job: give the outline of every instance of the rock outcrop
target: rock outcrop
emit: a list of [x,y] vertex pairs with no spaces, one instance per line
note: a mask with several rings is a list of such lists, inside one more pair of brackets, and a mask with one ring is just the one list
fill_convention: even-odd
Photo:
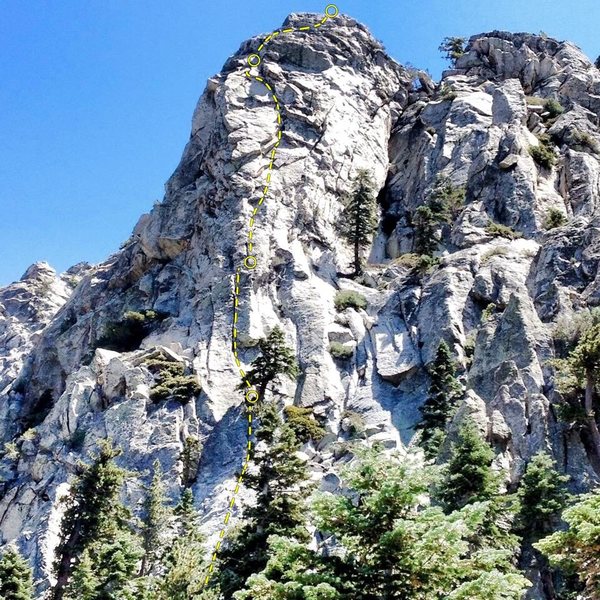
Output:
[[[244,364],[255,358],[257,341],[278,324],[296,349],[301,374],[296,385],[282,385],[278,399],[312,409],[327,427],[327,435],[317,447],[305,447],[316,478],[331,486],[337,441],[348,439],[348,415],[362,422],[367,439],[390,448],[409,446],[428,386],[427,368],[443,338],[457,355],[468,394],[455,420],[471,414],[493,443],[510,482],[517,482],[527,460],[540,449],[551,451],[580,491],[599,481],[585,436],[555,418],[552,368],[554,323],[583,308],[600,304],[598,227],[600,73],[574,45],[538,36],[497,32],[472,37],[464,54],[437,85],[395,63],[362,24],[341,15],[318,31],[282,35],[271,41],[259,67],[282,104],[284,131],[270,190],[254,236],[258,268],[242,277],[239,341]],[[63,495],[76,462],[108,435],[125,451],[120,460],[144,474],[158,456],[174,495],[182,483],[182,451],[190,436],[199,438],[203,447],[193,485],[208,534],[215,533],[245,441],[242,394],[232,392],[240,380],[230,350],[234,270],[245,254],[243,232],[260,189],[276,130],[272,99],[245,74],[245,57],[261,43],[258,37],[245,42],[208,83],[193,114],[191,137],[161,203],[140,219],[128,244],[98,267],[78,267],[59,278],[44,264],[34,265],[19,282],[0,290],[0,435],[13,449],[1,460],[0,531],[2,544],[18,538],[36,561],[42,589],[50,572]],[[336,229],[342,202],[360,168],[371,171],[381,206],[381,220],[364,277],[350,279],[351,251]],[[439,228],[439,263],[423,274],[409,266],[415,242],[415,209],[431,201],[443,185],[454,194],[455,205]],[[149,359],[176,360],[199,381],[201,391],[192,403],[152,401]],[[117,352],[101,348],[108,332],[129,311],[154,311],[159,316],[138,348]],[[335,311],[335,293],[347,289],[365,295],[368,309]],[[555,160],[548,169],[535,162],[529,148],[549,144]],[[351,360],[335,360],[327,350],[333,341],[355,349]],[[566,224],[546,230],[549,212],[561,212]],[[566,109],[560,115],[547,114],[544,100],[554,99]],[[283,26],[298,26],[315,16],[291,15]],[[142,491],[128,488],[128,501],[135,507]]]

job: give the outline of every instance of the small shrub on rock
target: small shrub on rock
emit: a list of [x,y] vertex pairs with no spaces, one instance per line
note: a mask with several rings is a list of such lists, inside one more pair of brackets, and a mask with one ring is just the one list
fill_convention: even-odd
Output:
[[554,229],[561,226],[567,223],[567,217],[558,209],[554,208],[550,208],[547,213],[545,217],[543,225],[546,230]]
[[511,228],[507,226],[491,221],[486,227],[486,232],[491,235],[495,237],[502,237],[513,240],[522,237],[522,235],[520,232],[516,232]]
[[184,375],[184,365],[178,362],[159,359],[153,359],[146,363],[147,367],[154,376],[155,380],[155,385],[151,388],[150,397],[153,402],[157,402],[171,398],[186,404],[191,398],[199,393],[201,388],[193,375]]
[[529,151],[535,162],[540,166],[550,170],[556,161],[556,157],[552,143],[549,137],[544,135],[539,137],[539,146],[530,146]]
[[366,430],[366,426],[363,417],[358,413],[351,411],[345,411],[342,415],[342,425],[344,429],[348,434],[351,439],[355,439],[364,436]]
[[325,434],[325,430],[318,422],[314,416],[313,411],[309,408],[303,408],[291,405],[284,408],[284,412],[286,422],[294,432],[298,441],[302,443],[305,443],[312,439],[315,442],[319,442]]
[[342,360],[346,360],[352,357],[354,353],[354,349],[339,342],[335,341],[330,343],[329,348],[329,352],[334,358]]
[[549,118],[555,118],[559,116],[564,112],[564,108],[557,100],[553,99],[548,99],[544,104],[544,108],[547,113],[549,113]]
[[361,309],[366,309],[368,304],[366,298],[360,293],[350,290],[343,290],[336,294],[334,302],[336,310],[340,312],[348,308],[352,308],[356,310]]

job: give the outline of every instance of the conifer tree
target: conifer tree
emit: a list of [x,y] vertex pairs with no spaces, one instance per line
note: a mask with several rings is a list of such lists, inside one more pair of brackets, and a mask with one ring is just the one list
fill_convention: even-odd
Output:
[[[298,374],[298,367],[293,350],[286,345],[284,333],[279,327],[275,327],[266,338],[262,338],[258,343],[261,353],[252,363],[252,367],[246,375],[246,379],[253,385],[256,386],[259,398],[263,399],[268,385],[279,375],[283,375],[295,380]],[[245,381],[243,381],[239,388],[243,390],[246,386]]]
[[421,408],[422,420],[417,426],[421,431],[419,443],[424,450],[426,457],[431,459],[437,455],[447,422],[452,415],[462,391],[462,387],[455,376],[455,367],[450,350],[446,342],[442,340],[439,344],[434,362],[430,372],[431,380],[427,399]]
[[368,170],[362,169],[358,171],[353,190],[341,216],[341,225],[342,233],[353,246],[354,252],[354,270],[356,277],[362,273],[362,254],[372,241],[372,237],[377,227],[376,201],[373,182]]
[[561,518],[569,525],[565,531],[558,531],[534,544],[536,548],[548,557],[552,565],[560,567],[564,573],[578,578],[584,586],[584,594],[576,597],[588,600],[600,598],[600,494],[598,490],[594,492],[583,496],[578,502],[564,511]]
[[14,546],[8,546],[2,555],[0,562],[0,597],[4,600],[33,600],[33,589],[32,570],[29,564]]
[[439,51],[443,53],[445,58],[449,60],[451,64],[455,64],[456,60],[464,54],[464,49],[466,40],[462,37],[445,37],[439,47]]
[[306,516],[304,509],[305,496],[311,485],[306,463],[296,456],[299,445],[292,429],[281,420],[273,403],[262,406],[261,422],[257,435],[257,450],[254,456],[256,470],[248,472],[245,477],[246,486],[256,492],[256,505],[244,512],[244,522],[234,539],[229,542],[223,551],[221,564],[219,568],[221,592],[227,597],[241,588],[248,577],[264,568],[268,557],[268,537],[274,535],[286,536],[292,539],[306,541],[308,534],[305,526]]
[[159,600],[185,600],[203,598],[201,591],[203,587],[204,573],[204,539],[200,532],[198,521],[198,514],[194,506],[193,494],[190,488],[184,488],[179,504],[175,508],[174,512],[176,519],[176,535],[163,560],[164,573],[159,585],[160,591]]
[[491,466],[494,457],[494,453],[490,446],[482,439],[473,421],[467,420],[460,428],[457,442],[453,447],[451,457],[448,463],[446,473],[439,490],[438,496],[448,511],[457,510],[472,502],[490,500],[497,492],[498,487],[497,480],[492,471]]
[[573,395],[577,398],[583,396],[583,407],[579,403],[578,408],[583,408],[586,428],[592,445],[597,458],[600,459],[600,430],[596,421],[597,407],[596,397],[598,384],[600,383],[600,324],[594,324],[588,330],[584,332],[575,348],[566,359],[560,359],[553,362],[558,370],[558,384],[560,391],[567,395]]
[[429,206],[424,205],[416,208],[414,219],[414,228],[415,232],[414,243],[414,248],[416,253],[429,256],[433,255],[438,246],[438,242],[436,234],[440,219]]
[[[119,494],[122,486],[129,473],[115,464],[114,459],[120,454],[120,450],[114,449],[109,441],[105,440],[100,444],[99,453],[93,457],[92,465],[81,465],[81,473],[72,485],[70,493],[66,499],[66,508],[61,525],[61,535],[56,551],[56,572],[57,582],[53,591],[53,600],[62,600],[73,572],[87,548],[91,558],[98,561],[111,559],[111,552],[116,561],[126,556],[125,565],[131,566],[130,556],[136,555],[135,540],[126,536],[132,514],[119,501]],[[78,592],[71,584],[70,597],[78,598]],[[101,547],[104,540],[108,543],[108,547]],[[106,582],[114,589],[114,582]]]
[[558,472],[551,457],[547,454],[540,452],[533,457],[529,463],[521,480],[518,495],[520,502],[520,508],[518,518],[519,529],[529,538],[534,540],[552,531],[568,501],[569,495],[566,491],[566,487],[569,477]]
[[168,508],[162,469],[160,462],[155,460],[153,466],[153,477],[145,498],[142,519],[142,545],[144,553],[140,570],[141,577],[150,574],[162,557],[165,545],[165,536],[171,512]]

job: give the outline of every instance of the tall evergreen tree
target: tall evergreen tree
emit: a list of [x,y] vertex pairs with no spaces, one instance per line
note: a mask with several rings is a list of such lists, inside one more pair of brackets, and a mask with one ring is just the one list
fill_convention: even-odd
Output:
[[442,340],[439,344],[434,362],[430,372],[431,380],[427,399],[421,408],[422,419],[417,427],[421,432],[419,443],[423,448],[427,458],[433,458],[437,455],[444,433],[446,425],[456,406],[462,392],[462,387],[456,378],[456,373],[450,350],[446,342]]
[[248,577],[264,568],[268,557],[268,538],[272,535],[280,535],[303,541],[309,539],[305,525],[306,515],[303,507],[307,490],[311,487],[309,473],[305,462],[296,455],[299,445],[292,429],[281,420],[273,403],[262,406],[261,422],[257,435],[257,450],[254,456],[255,470],[248,472],[245,477],[246,486],[256,492],[256,504],[244,512],[244,522],[234,539],[227,543],[222,554],[221,564],[219,568],[221,591],[227,597],[241,588]]
[[574,349],[567,358],[554,361],[558,371],[558,384],[560,391],[568,396],[574,396],[578,409],[583,408],[585,424],[596,459],[600,459],[600,430],[596,418],[598,412],[597,399],[598,386],[600,382],[600,324],[594,324],[585,331]]
[[497,494],[498,487],[497,479],[491,469],[494,453],[490,446],[481,437],[473,421],[468,420],[460,427],[457,443],[454,445],[438,495],[447,510],[452,511],[460,509],[469,503],[489,500]]
[[[120,450],[114,449],[108,440],[101,443],[99,452],[90,465],[82,465],[80,474],[72,484],[70,493],[66,499],[66,508],[61,525],[61,534],[56,553],[56,572],[57,582],[53,591],[53,600],[62,600],[67,586],[86,549],[90,551],[89,556],[99,560],[100,550],[108,556],[111,551],[129,557],[136,552],[127,546],[133,542],[118,534],[127,532],[131,515],[119,500],[119,495],[122,486],[129,473],[115,464],[114,459],[120,454]],[[105,540],[109,542],[114,541],[120,548],[115,547],[103,549],[97,546]],[[78,592],[71,587],[71,597],[77,597]]]
[[184,488],[179,504],[175,508],[174,512],[176,519],[176,535],[163,560],[164,573],[159,584],[160,592],[158,600],[199,600],[207,596],[210,592],[203,590],[204,572],[204,539],[200,532],[198,520],[198,514],[194,506],[193,494],[190,488]]
[[[286,345],[285,337],[283,332],[279,327],[275,327],[266,338],[262,338],[258,343],[261,353],[252,363],[251,370],[246,374],[246,378],[252,385],[256,386],[259,398],[263,399],[268,385],[280,375],[286,376],[292,379],[296,378],[298,374],[298,367],[293,350]],[[244,380],[240,386],[240,389],[245,389],[246,385]]]
[[142,516],[142,545],[144,552],[140,569],[140,576],[147,575],[152,572],[162,557],[166,542],[165,537],[171,512],[168,508],[162,469],[160,462],[155,460],[153,466],[153,477],[144,502],[144,508]]
[[363,169],[358,171],[353,190],[342,213],[341,224],[342,233],[353,246],[354,250],[354,271],[357,276],[362,273],[362,254],[372,241],[372,237],[377,227],[376,199],[373,181],[368,171]]
[[415,234],[413,246],[416,253],[429,256],[433,255],[438,246],[438,240],[436,236],[440,220],[439,216],[427,205],[423,205],[416,209],[413,221]]
[[33,600],[33,589],[32,570],[29,564],[14,546],[8,546],[2,555],[0,562],[0,597],[4,600]]
[[528,464],[521,480],[518,495],[520,502],[520,508],[518,518],[519,529],[530,539],[534,540],[551,532],[557,524],[561,513],[565,507],[569,498],[566,487],[569,477],[558,472],[552,459],[548,454],[540,452],[534,456]]

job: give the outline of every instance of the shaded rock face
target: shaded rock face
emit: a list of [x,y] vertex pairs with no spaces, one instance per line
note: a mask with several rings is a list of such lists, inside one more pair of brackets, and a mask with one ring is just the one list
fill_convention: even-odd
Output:
[[[450,432],[469,414],[498,450],[498,464],[515,484],[532,454],[543,449],[552,452],[579,490],[597,481],[584,439],[554,418],[552,370],[554,321],[597,303],[599,161],[593,144],[598,134],[596,91],[600,74],[573,45],[526,34],[493,33],[472,37],[465,53],[437,87],[423,73],[417,78],[392,60],[361,24],[341,15],[318,31],[280,35],[270,43],[259,68],[281,102],[284,127],[270,190],[258,219],[253,243],[259,266],[240,280],[239,356],[246,365],[257,355],[256,342],[278,324],[296,351],[301,373],[297,383],[280,382],[275,398],[313,409],[328,431],[319,446],[305,446],[316,478],[331,488],[339,441],[348,440],[347,415],[361,419],[367,438],[390,448],[409,445],[429,383],[427,371],[442,338],[454,349],[467,394]],[[18,538],[35,560],[42,582],[49,577],[60,515],[59,497],[65,492],[76,462],[108,435],[123,449],[122,463],[145,474],[156,457],[160,458],[173,497],[182,485],[182,451],[189,436],[200,437],[203,449],[193,487],[209,536],[217,529],[245,442],[242,394],[233,392],[240,378],[231,353],[232,298],[235,269],[246,254],[244,230],[262,187],[277,128],[272,100],[261,86],[244,75],[247,57],[263,38],[247,40],[208,84],[194,112],[191,135],[178,168],[167,183],[164,201],[141,217],[127,245],[98,267],[78,267],[59,278],[44,264],[33,266],[21,281],[0,291],[0,435],[19,450],[1,460],[0,531],[2,544]],[[363,278],[349,278],[352,249],[342,240],[337,227],[343,200],[360,168],[371,171],[381,207],[381,218]],[[419,276],[398,257],[415,250],[415,209],[430,202],[443,184],[462,198],[437,229],[439,265]],[[149,399],[153,380],[145,364],[155,356],[180,362],[199,382],[203,391],[188,404]],[[138,348],[117,352],[101,348],[127,311],[157,311],[159,315]],[[335,312],[334,297],[339,289],[355,290],[367,297],[368,310]],[[540,168],[529,152],[544,133],[551,136],[556,164]],[[351,360],[334,359],[327,350],[333,341],[355,349]],[[545,224],[550,208],[563,213],[568,224],[547,232]],[[550,119],[540,99],[557,98],[567,110]],[[489,226],[492,222],[513,230],[520,239],[499,238]],[[295,27],[314,20],[314,15],[291,15],[284,25]],[[136,507],[142,491],[129,487],[126,500]]]

